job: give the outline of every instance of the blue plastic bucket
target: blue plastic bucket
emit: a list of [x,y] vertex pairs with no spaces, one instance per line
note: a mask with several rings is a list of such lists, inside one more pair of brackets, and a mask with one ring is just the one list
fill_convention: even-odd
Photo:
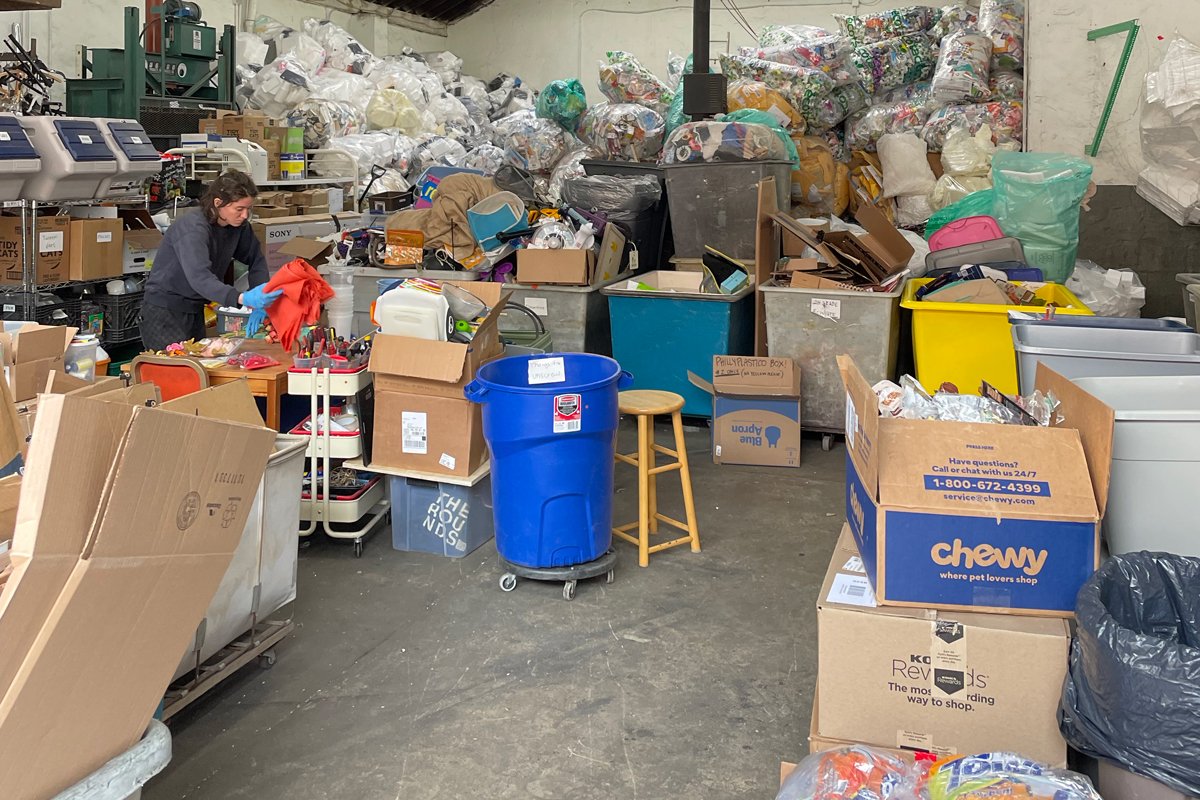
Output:
[[496,546],[500,556],[511,563],[533,568],[561,567],[590,562],[605,553],[611,544],[613,477],[616,432],[619,419],[618,392],[633,380],[613,359],[591,354],[559,353],[502,358],[485,364],[464,391],[468,399],[482,405],[483,432],[490,451]]

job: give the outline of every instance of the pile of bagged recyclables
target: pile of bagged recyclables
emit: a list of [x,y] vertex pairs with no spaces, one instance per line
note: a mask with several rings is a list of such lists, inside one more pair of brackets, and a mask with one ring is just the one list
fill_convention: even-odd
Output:
[[[672,55],[662,78],[628,51],[608,51],[598,70],[598,101],[589,106],[586,88],[578,78],[555,80],[539,91],[504,73],[487,82],[462,73],[462,60],[449,51],[376,56],[345,30],[326,20],[306,19],[298,31],[261,16],[251,33],[238,33],[240,96],[244,105],[303,128],[307,148],[338,148],[353,154],[364,177],[381,167],[384,175],[364,179],[362,188],[374,193],[406,190],[430,166],[468,168],[490,176],[507,165],[528,172],[540,200],[554,204],[565,179],[584,174],[580,161],[591,158],[673,164],[718,161],[791,160],[793,206],[810,215],[840,214],[862,202],[882,202],[900,225],[920,226],[937,209],[989,184],[989,155],[996,149],[1020,149],[1023,117],[1024,0],[982,0],[981,5],[913,6],[859,15],[835,15],[839,31],[804,25],[770,25],[761,31],[756,44],[719,57],[728,81],[728,115],[692,123],[683,113],[683,74],[692,69],[691,59]],[[967,151],[968,164],[936,180],[931,172],[887,181],[885,136],[906,134],[892,160],[934,153]],[[272,43],[276,58],[263,64]]]

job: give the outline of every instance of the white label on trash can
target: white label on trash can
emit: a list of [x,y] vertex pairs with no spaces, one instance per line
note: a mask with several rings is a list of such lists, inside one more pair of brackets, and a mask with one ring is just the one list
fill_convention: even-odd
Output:
[[426,455],[428,451],[427,414],[423,412],[407,412],[402,412],[402,453]]
[[827,319],[834,321],[840,320],[841,310],[841,301],[836,299],[822,298],[813,298],[810,303],[810,309],[812,313]]
[[80,143],[87,145],[92,145],[93,143],[91,136],[83,134],[79,134],[79,139]]
[[524,305],[530,310],[539,315],[545,317],[548,313],[547,300],[544,298],[526,298]]
[[0,141],[5,141],[3,142],[11,141],[11,137],[9,133],[5,131],[0,131]]
[[553,412],[553,433],[577,432],[581,430],[581,419],[582,411],[580,394],[567,394],[554,397]]
[[442,453],[439,459],[439,464],[443,467],[449,470],[454,470],[456,466],[456,459],[448,454],[446,453]]
[[528,384],[535,385],[565,382],[565,365],[562,357],[553,357],[551,358],[533,359],[528,362]]

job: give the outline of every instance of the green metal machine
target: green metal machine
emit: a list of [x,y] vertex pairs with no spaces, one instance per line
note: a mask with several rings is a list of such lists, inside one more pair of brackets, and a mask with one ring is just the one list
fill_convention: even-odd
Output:
[[148,24],[161,25],[162,54],[146,51],[139,11],[136,7],[124,8],[124,49],[81,47],[81,78],[67,80],[67,114],[73,116],[138,119],[160,148],[177,146],[179,134],[197,131],[198,119],[210,116],[214,108],[233,108],[235,88],[235,28],[226,24],[218,42],[217,30],[194,20],[171,17],[158,7],[159,19]]

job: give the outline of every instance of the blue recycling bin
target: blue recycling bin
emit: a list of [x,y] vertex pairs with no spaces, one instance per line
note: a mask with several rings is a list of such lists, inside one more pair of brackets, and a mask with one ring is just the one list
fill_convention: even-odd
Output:
[[573,353],[505,357],[485,364],[464,391],[468,400],[481,404],[484,436],[490,451],[496,547],[501,557],[511,563],[536,569],[573,566],[591,561],[604,554],[611,544],[613,477],[616,432],[619,419],[618,392],[633,380],[613,359],[597,355]]

